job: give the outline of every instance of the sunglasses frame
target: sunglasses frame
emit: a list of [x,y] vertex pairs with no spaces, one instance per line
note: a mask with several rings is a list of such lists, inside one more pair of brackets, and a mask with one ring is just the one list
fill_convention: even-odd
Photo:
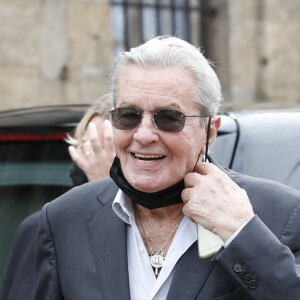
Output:
[[[210,116],[198,115],[186,115],[180,111],[172,109],[147,109],[145,110],[137,108],[127,107],[119,107],[115,108],[112,108],[112,109],[108,111],[111,113],[112,117],[111,116],[113,126],[118,129],[121,130],[131,130],[137,127],[141,123],[143,116],[144,111],[148,111],[152,112],[152,121],[156,129],[166,132],[179,132],[183,130],[185,126],[185,119],[191,117],[206,118],[210,118]],[[172,111],[178,113],[179,113],[183,120],[183,125],[181,129],[179,130],[173,131],[165,130],[160,128],[155,121],[155,114],[162,111]],[[114,112],[119,109],[128,109],[136,112],[136,114],[140,116],[140,119],[138,124],[132,128],[128,129],[122,129],[115,126],[113,120],[113,116]]]

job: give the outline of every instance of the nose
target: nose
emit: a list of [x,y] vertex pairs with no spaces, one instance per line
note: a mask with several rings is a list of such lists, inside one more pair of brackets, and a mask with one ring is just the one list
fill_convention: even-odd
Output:
[[147,111],[149,112],[144,111],[143,116],[141,120],[141,122],[138,127],[137,127],[133,137],[137,141],[145,145],[154,143],[158,141],[159,137],[157,133],[157,130],[154,124],[152,118],[152,114],[154,113]]

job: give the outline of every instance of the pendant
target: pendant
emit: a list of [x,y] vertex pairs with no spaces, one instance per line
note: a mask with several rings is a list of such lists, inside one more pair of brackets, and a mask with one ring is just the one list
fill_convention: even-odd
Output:
[[155,254],[150,255],[150,262],[154,270],[155,276],[158,276],[159,271],[162,267],[165,260],[165,258],[166,254],[161,250],[160,251],[153,253]]

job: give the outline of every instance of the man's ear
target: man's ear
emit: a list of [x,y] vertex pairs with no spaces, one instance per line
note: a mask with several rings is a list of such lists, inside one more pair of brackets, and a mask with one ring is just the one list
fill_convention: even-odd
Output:
[[214,141],[216,137],[218,131],[221,125],[221,118],[220,116],[216,116],[211,119],[211,120],[209,136],[209,145],[211,145]]

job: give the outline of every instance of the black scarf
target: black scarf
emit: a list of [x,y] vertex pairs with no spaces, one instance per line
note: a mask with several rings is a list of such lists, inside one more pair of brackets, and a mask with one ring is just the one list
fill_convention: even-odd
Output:
[[110,170],[110,176],[114,181],[119,188],[132,200],[136,203],[140,205],[149,209],[154,209],[168,206],[176,204],[183,203],[181,197],[181,193],[185,186],[183,180],[167,188],[160,191],[151,193],[145,192],[140,191],[131,186],[126,179],[122,171],[119,158],[115,157],[114,161]]

